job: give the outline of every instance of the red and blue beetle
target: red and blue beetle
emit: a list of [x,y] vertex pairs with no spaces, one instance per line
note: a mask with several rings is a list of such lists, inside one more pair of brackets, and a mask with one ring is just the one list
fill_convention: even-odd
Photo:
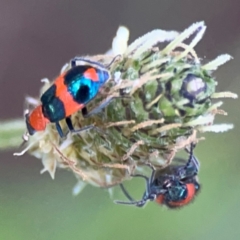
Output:
[[[40,100],[41,104],[35,108],[32,112],[25,115],[26,126],[29,134],[32,135],[36,132],[45,130],[47,124],[51,122],[56,124],[56,128],[61,138],[64,136],[63,132],[59,123],[60,120],[65,119],[68,127],[71,132],[77,132],[83,130],[81,129],[75,130],[72,123],[70,116],[76,112],[84,108],[86,104],[96,96],[99,90],[110,78],[110,74],[106,67],[99,63],[86,59],[77,57],[71,60],[71,68],[58,76],[50,88],[43,93]],[[83,62],[86,64],[77,65],[78,60]]]
[[140,174],[135,174],[131,176],[136,177],[140,177],[146,180],[146,190],[141,200],[135,201],[121,183],[120,186],[124,194],[128,198],[129,202],[121,201],[115,201],[115,203],[119,204],[134,205],[138,207],[142,207],[149,201],[156,201],[159,205],[164,205],[170,208],[177,208],[182,207],[190,203],[194,198],[200,189],[200,184],[198,183],[197,176],[199,169],[199,163],[197,159],[193,154],[193,149],[194,145],[192,143],[189,151],[187,150],[189,154],[189,158],[187,162],[183,165],[171,165],[164,169],[156,171],[151,164],[147,165],[151,168],[152,172],[150,178],[144,175]]

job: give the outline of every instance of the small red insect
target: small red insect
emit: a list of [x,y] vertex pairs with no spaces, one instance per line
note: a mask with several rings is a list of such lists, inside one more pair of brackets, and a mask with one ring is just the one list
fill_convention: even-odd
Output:
[[[25,119],[28,132],[31,135],[38,131],[43,131],[48,123],[55,123],[58,133],[62,138],[64,135],[59,122],[60,120],[65,119],[68,127],[71,132],[78,132],[92,127],[92,125],[76,130],[74,128],[70,116],[74,113],[84,108],[86,104],[94,98],[104,83],[110,79],[110,74],[106,67],[97,62],[96,62],[82,58],[75,57],[71,62],[71,69],[63,73],[55,79],[55,81],[51,87],[40,97],[41,105],[37,106],[32,112],[25,115]],[[78,61],[86,62],[86,65],[77,65]]]
[[138,207],[142,207],[149,201],[156,201],[158,204],[165,205],[170,208],[178,208],[186,205],[190,203],[198,192],[200,188],[200,184],[198,183],[197,176],[199,169],[199,163],[197,159],[193,154],[193,149],[194,147],[192,143],[189,153],[189,159],[185,165],[173,165],[161,170],[157,171],[151,165],[147,165],[152,169],[152,173],[150,178],[141,174],[136,174],[132,177],[140,177],[146,179],[146,190],[141,200],[135,201],[129,194],[123,185],[124,184],[119,184],[124,194],[129,200],[129,202],[119,201],[115,201],[115,203],[120,204],[134,205]]

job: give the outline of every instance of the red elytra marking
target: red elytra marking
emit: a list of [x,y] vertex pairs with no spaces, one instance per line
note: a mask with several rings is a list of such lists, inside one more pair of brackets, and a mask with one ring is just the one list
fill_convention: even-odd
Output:
[[64,77],[66,73],[64,73],[62,74],[56,78],[54,83],[56,87],[56,94],[55,92],[56,97],[58,97],[65,91],[67,91],[67,87],[64,83]]
[[66,91],[65,93],[60,96],[59,95],[59,99],[63,102],[64,106],[65,112],[66,117],[69,117],[70,116],[81,109],[85,106],[84,104],[80,104],[74,101],[74,100],[72,96],[69,92]]
[[84,107],[84,104],[80,104],[74,101],[73,97],[72,96],[68,91],[67,87],[64,83],[64,77],[65,73],[64,73],[57,78],[54,84],[56,85],[56,97],[58,97],[62,102],[64,106],[65,114],[66,117],[68,117],[71,115]]
[[99,81],[99,78],[97,73],[95,69],[94,68],[90,68],[83,73],[84,77],[92,80],[93,81],[97,81],[95,82]]
[[45,130],[46,126],[46,125],[49,121],[49,120],[45,118],[42,112],[42,105],[40,105],[34,109],[29,116],[29,122],[32,128],[36,131],[41,131]]
[[190,184],[186,184],[187,189],[188,193],[187,197],[184,200],[176,202],[169,202],[170,207],[171,206],[175,206],[178,207],[179,205],[179,207],[187,204],[190,203],[193,199],[195,195],[196,191],[195,189],[195,185],[192,183],[188,183]]
[[163,204],[164,200],[164,196],[165,195],[162,194],[158,195],[155,201],[159,204]]

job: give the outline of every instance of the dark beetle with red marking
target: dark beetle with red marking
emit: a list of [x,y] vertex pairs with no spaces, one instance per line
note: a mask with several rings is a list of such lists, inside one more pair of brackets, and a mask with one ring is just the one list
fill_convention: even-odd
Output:
[[119,201],[114,202],[120,204],[134,205],[138,207],[142,207],[149,201],[156,201],[158,204],[165,205],[170,208],[178,208],[186,205],[192,201],[198,192],[200,188],[200,184],[198,183],[197,176],[199,169],[199,162],[193,154],[193,143],[189,152],[189,158],[187,162],[183,165],[173,165],[161,170],[157,171],[150,165],[147,165],[152,168],[152,173],[150,178],[141,174],[136,174],[132,177],[140,177],[146,179],[146,190],[141,200],[135,201],[129,194],[125,188],[121,183],[120,186],[122,190],[125,195],[129,200],[129,202]]
[[[96,62],[82,58],[74,58],[71,62],[71,68],[56,78],[53,84],[41,97],[41,105],[37,106],[32,112],[25,115],[27,128],[30,135],[33,135],[37,131],[41,131],[45,130],[47,124],[51,122],[56,124],[56,127],[60,136],[63,137],[63,133],[59,123],[60,120],[65,119],[69,130],[75,132],[79,131],[82,129],[76,130],[74,129],[71,121],[70,116],[76,112],[84,108],[86,104],[94,98],[104,83],[110,79],[110,74],[106,67]],[[78,61],[84,62],[84,65],[76,65]]]

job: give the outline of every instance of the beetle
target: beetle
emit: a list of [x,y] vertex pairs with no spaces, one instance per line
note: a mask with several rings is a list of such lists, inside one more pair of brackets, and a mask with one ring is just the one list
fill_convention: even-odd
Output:
[[[91,128],[93,125],[86,126],[80,129],[74,129],[70,116],[81,109],[85,108],[86,104],[96,96],[99,90],[110,78],[110,73],[106,67],[99,63],[83,58],[76,57],[70,61],[71,68],[64,72],[57,77],[54,82],[43,94],[40,99],[41,104],[34,108],[32,112],[25,114],[25,121],[29,135],[32,135],[36,132],[45,130],[47,124],[51,122],[56,124],[56,128],[61,138],[65,136],[59,123],[60,120],[65,119],[68,127],[71,132],[77,132]],[[78,65],[77,61],[85,62],[87,64]]]
[[151,168],[152,172],[150,178],[144,175],[140,174],[135,174],[131,176],[136,177],[140,177],[146,180],[146,190],[141,200],[135,201],[130,195],[122,183],[120,185],[121,189],[126,197],[128,198],[128,202],[118,200],[114,202],[118,204],[134,205],[138,207],[142,207],[149,201],[156,201],[158,204],[167,206],[169,208],[179,208],[184,206],[188,204],[193,200],[195,196],[200,190],[200,185],[198,181],[197,176],[199,169],[199,163],[197,158],[193,154],[193,149],[195,145],[191,144],[190,150],[185,149],[189,154],[188,161],[183,165],[171,165],[164,169],[158,171],[150,164],[146,164]]

